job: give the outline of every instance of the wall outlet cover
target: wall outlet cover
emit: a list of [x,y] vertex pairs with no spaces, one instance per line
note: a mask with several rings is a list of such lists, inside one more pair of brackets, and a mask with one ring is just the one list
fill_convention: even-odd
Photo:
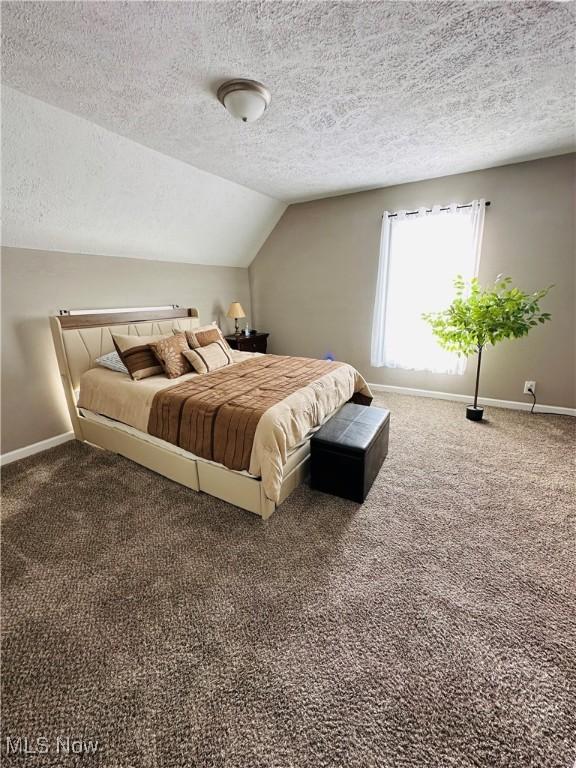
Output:
[[524,391],[524,394],[530,394],[530,389],[535,395],[536,387],[536,382],[534,381],[525,381],[523,393]]

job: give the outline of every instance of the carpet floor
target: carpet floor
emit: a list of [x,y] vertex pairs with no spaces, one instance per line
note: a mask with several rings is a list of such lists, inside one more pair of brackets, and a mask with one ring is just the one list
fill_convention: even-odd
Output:
[[[571,768],[576,757],[576,707],[575,470],[576,419],[489,408],[486,424],[466,422],[463,404],[382,394],[376,401],[392,410],[390,453],[363,506],[300,487],[267,522],[208,496],[197,494],[111,453],[73,442],[8,466],[3,473],[3,764],[42,768],[79,765],[114,768]],[[66,754],[66,738],[98,741],[95,754]],[[47,741],[47,754],[24,756],[21,737],[32,750]]]

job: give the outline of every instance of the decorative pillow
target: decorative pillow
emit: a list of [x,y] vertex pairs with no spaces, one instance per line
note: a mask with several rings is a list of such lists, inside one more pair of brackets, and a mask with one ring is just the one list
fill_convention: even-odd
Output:
[[[227,349],[229,347],[221,331],[215,322],[208,325],[199,327],[191,331],[187,329],[185,332],[187,341],[190,348],[195,349],[199,347],[203,347],[215,342],[221,342]],[[174,329],[174,334],[182,332]]]
[[112,334],[112,338],[119,356],[126,367],[131,377],[135,380],[140,380],[155,375],[162,374],[162,368],[150,346],[151,343],[155,343],[162,339],[167,338],[167,335],[159,335],[145,336]]
[[194,349],[189,349],[183,353],[186,358],[198,373],[205,374],[231,364],[233,361],[228,346],[219,341]]
[[129,375],[129,371],[123,363],[117,351],[113,351],[100,357],[95,360],[96,364],[114,371],[120,372]]
[[168,378],[176,378],[191,371],[191,366],[183,353],[190,350],[184,333],[180,333],[167,337],[150,345],[156,357],[161,364],[165,373]]

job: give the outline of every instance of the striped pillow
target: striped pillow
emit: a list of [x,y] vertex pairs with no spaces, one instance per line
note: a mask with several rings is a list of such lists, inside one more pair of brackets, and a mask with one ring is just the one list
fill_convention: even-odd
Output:
[[163,374],[162,367],[151,348],[150,344],[155,343],[162,339],[169,337],[168,335],[143,336],[112,334],[112,338],[119,356],[126,367],[131,377],[135,380],[140,380],[154,375]]
[[[215,342],[221,342],[224,347],[229,347],[220,329],[215,322],[208,325],[185,331],[188,344],[192,349],[203,347]],[[176,329],[173,329],[174,334],[182,332]]]
[[185,357],[183,353],[189,350],[188,344],[184,333],[180,333],[172,336],[169,336],[150,345],[150,346],[156,357],[161,364],[166,376],[171,379],[179,377],[191,371],[191,365]]
[[198,374],[205,374],[229,365],[233,363],[228,346],[219,341],[201,347],[184,351],[183,354]]

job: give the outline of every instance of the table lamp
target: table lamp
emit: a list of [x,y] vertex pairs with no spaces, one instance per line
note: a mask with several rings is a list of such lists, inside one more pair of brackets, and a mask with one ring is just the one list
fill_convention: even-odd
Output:
[[238,319],[246,317],[244,310],[239,302],[233,302],[230,306],[227,313],[227,317],[235,319],[235,335],[240,335],[240,331],[238,325]]

